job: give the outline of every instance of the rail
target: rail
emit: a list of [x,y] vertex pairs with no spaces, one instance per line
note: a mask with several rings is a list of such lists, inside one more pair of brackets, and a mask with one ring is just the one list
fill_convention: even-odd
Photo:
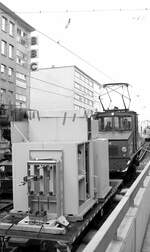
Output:
[[143,170],[129,189],[125,195],[114,210],[107,219],[105,223],[102,226],[97,232],[93,238],[88,244],[83,251],[84,252],[96,252],[100,251],[101,252],[105,252],[107,249],[109,245],[113,240],[117,240],[117,231],[121,223],[128,211],[130,207],[134,207],[134,203],[135,197],[140,188],[144,187],[144,182],[150,171],[150,161],[149,161]]

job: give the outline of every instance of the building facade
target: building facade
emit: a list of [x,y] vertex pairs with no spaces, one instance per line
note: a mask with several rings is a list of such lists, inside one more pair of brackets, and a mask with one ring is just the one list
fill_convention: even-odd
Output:
[[35,29],[24,21],[17,15],[0,2],[0,104],[14,105],[18,107],[27,108],[29,107],[29,101],[30,101],[29,97],[30,69],[30,53],[31,55],[30,49],[31,39],[30,35]]
[[63,67],[57,67],[38,69],[37,71],[33,71],[31,75],[31,89],[30,91],[31,101],[30,101],[32,109],[47,110],[83,110],[94,111],[100,109],[99,98],[99,91],[102,85],[96,81],[77,67],[75,66],[65,66]]

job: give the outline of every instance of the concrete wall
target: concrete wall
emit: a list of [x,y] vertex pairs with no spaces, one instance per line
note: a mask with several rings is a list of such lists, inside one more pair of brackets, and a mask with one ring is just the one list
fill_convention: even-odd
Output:
[[[123,220],[120,225],[117,231],[116,238],[116,239],[111,242],[108,247],[106,251],[107,252],[139,252],[141,251],[146,230],[149,219],[150,211],[149,197],[150,193],[150,176],[147,176],[143,184],[143,188],[140,188],[134,200],[134,202],[133,207],[129,208],[129,209]],[[94,250],[92,251],[96,251],[98,250]]]
[[135,252],[135,221],[134,217],[126,216],[122,222],[118,230],[118,236],[117,240],[113,240],[110,244],[106,252]]

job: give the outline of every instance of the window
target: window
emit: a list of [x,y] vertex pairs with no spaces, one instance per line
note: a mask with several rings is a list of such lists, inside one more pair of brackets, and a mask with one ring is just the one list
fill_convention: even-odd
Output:
[[10,67],[8,67],[8,81],[10,82],[14,82],[14,69]]
[[26,75],[22,73],[18,72],[16,72],[16,77],[25,81],[26,79]]
[[0,91],[0,99],[2,104],[6,104],[6,90],[1,88]]
[[19,108],[26,108],[26,103],[16,101],[16,106]]
[[6,90],[1,88],[0,91],[1,94],[5,94],[6,92]]
[[80,102],[84,102],[84,97],[80,96],[79,95],[79,100]]
[[112,128],[112,117],[105,117],[104,120],[104,129],[107,130],[111,130]]
[[119,128],[122,130],[131,130],[132,128],[132,118],[129,116],[125,116],[117,118],[119,119]]
[[27,45],[27,33],[22,30],[19,28],[17,28],[17,42],[22,45],[25,46]]
[[20,58],[17,56],[16,59],[16,63],[17,63],[22,66],[24,67],[28,66],[27,65],[25,60]]
[[2,64],[1,65],[1,72],[2,74],[6,73],[6,66]]
[[24,66],[26,66],[26,64],[28,57],[27,59],[27,54],[26,54],[19,50],[17,50],[16,53],[16,62],[21,65]]
[[112,117],[101,117],[98,121],[98,125],[99,131],[103,130],[107,131],[112,130]]
[[10,36],[14,36],[14,23],[10,22],[9,25],[9,34]]
[[92,106],[93,106],[93,101],[89,100],[89,105]]
[[26,88],[26,83],[22,81],[16,79],[16,86],[23,88],[27,89]]
[[6,41],[2,40],[1,43],[1,54],[5,55],[6,57],[7,51],[7,45]]
[[75,93],[74,95],[74,99],[79,100],[80,95],[79,97],[79,95]]
[[75,81],[74,86],[75,88],[79,89],[80,87],[80,85],[76,82]]
[[17,56],[25,60],[27,60],[27,54],[26,54],[19,50],[17,50],[16,53]]
[[16,93],[16,99],[24,102],[26,101],[26,96],[19,94]]
[[9,77],[13,77],[13,68],[9,67],[8,68],[8,75]]
[[17,28],[17,35],[21,36],[21,29],[19,28]]
[[80,73],[76,71],[75,72],[75,77],[80,78]]
[[26,37],[28,35],[23,31],[21,31],[21,35],[22,37]]
[[8,54],[9,58],[12,58],[13,60],[14,52],[14,46],[10,44],[9,43]]
[[93,87],[93,81],[91,80],[89,80],[89,86],[92,87]]
[[91,87],[93,88],[94,85],[94,81],[92,79],[88,78],[89,77],[83,74],[84,73],[80,73],[76,71],[75,72],[75,81],[79,83],[83,86],[85,86],[85,84],[86,84]]
[[74,109],[77,110],[81,110],[82,109],[83,111],[84,108],[78,105],[74,104]]
[[114,127],[115,129],[119,129],[119,117],[115,116],[114,119]]
[[7,30],[7,18],[3,17],[2,18],[1,29],[6,32]]
[[13,95],[13,91],[10,91],[9,89],[8,94],[8,104],[11,105],[13,104],[13,97],[14,99]]
[[75,105],[74,104],[74,109],[77,110],[79,110],[79,106]]

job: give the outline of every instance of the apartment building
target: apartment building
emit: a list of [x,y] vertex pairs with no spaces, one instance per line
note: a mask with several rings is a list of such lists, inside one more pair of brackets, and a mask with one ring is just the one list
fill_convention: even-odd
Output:
[[100,109],[99,96],[99,92],[102,85],[81,70],[75,66],[64,66],[62,67],[56,67],[39,69],[36,71],[32,72],[31,77],[31,88],[30,92],[31,100],[31,108],[35,109],[44,110],[83,110],[94,111]]
[[29,96],[30,68],[30,48],[31,34],[35,29],[23,20],[17,15],[4,5],[0,1],[0,104],[16,105],[16,106],[24,108],[28,108],[30,99],[29,100]]

